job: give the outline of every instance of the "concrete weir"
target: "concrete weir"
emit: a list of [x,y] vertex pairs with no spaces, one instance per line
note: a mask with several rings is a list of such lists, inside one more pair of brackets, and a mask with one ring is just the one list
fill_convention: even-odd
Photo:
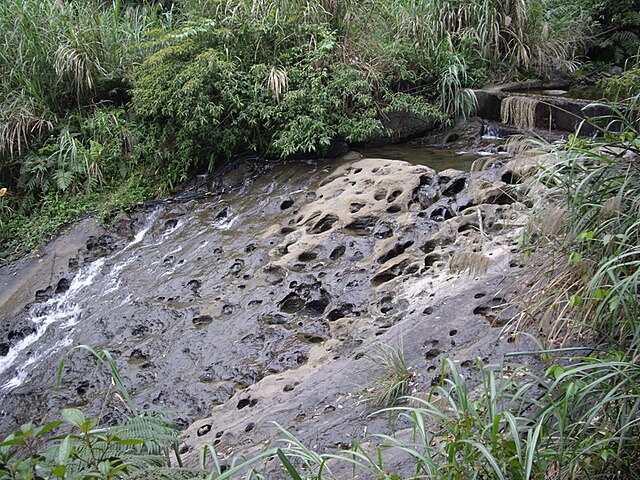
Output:
[[[590,136],[594,134],[600,129],[606,127],[611,128],[608,117],[612,114],[612,107],[602,102],[564,97],[557,94],[566,93],[555,84],[546,84],[542,82],[523,82],[484,88],[475,91],[478,102],[477,115],[484,119],[497,121],[526,130],[540,129],[545,130],[557,130],[575,133],[581,136]],[[592,121],[598,119],[597,123]]]

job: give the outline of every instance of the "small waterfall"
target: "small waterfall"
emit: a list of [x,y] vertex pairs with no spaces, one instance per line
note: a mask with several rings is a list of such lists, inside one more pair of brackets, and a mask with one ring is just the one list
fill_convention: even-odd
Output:
[[501,117],[503,123],[513,125],[521,129],[526,129],[530,130],[535,128],[535,114],[536,108],[539,102],[537,99],[521,96],[511,96],[503,99],[501,103]]
[[[81,319],[83,311],[80,305],[84,288],[92,284],[98,275],[103,274],[107,258],[101,258],[80,269],[65,292],[54,296],[43,303],[37,303],[31,306],[28,319],[32,324],[33,332],[23,338],[10,348],[6,356],[0,358],[0,375],[13,373],[12,377],[0,384],[0,391],[9,391],[21,385],[42,360],[71,345],[74,327]],[[116,261],[105,276],[107,280],[105,292],[109,293],[118,289],[120,273],[134,258],[124,256],[123,252],[142,241],[151,228],[158,215],[157,210],[149,218],[146,224],[124,248],[113,255],[110,259],[125,258],[120,262]],[[39,341],[45,334],[48,338],[44,341]]]
[[[69,344],[73,326],[80,320],[81,310],[73,300],[84,287],[91,284],[104,265],[104,259],[99,259],[80,271],[73,280],[68,290],[62,294],[53,297],[42,304],[33,305],[30,314],[30,319],[34,326],[35,331],[24,338],[11,348],[7,354],[0,359],[0,374],[12,367],[23,354],[28,357],[17,366],[13,377],[0,386],[0,391],[6,391],[21,385],[26,378],[31,367],[38,363],[39,358],[44,357]],[[66,333],[53,346],[43,351],[34,345],[47,331],[53,324]]]
[[485,123],[483,126],[483,130],[482,139],[489,140],[505,140],[500,134],[499,128],[495,125],[490,123]]

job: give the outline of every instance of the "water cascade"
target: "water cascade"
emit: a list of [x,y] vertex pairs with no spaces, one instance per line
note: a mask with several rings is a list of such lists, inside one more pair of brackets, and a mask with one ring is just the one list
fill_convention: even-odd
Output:
[[[224,188],[207,185],[183,202],[184,195],[150,204],[148,209],[122,216],[113,228],[79,244],[82,251],[68,263],[68,283],[56,290],[57,278],[50,283],[52,298],[37,298],[26,308],[17,308],[0,321],[0,337],[5,347],[0,353],[0,434],[28,421],[40,423],[57,419],[61,408],[76,407],[105,424],[119,422],[127,415],[114,392],[108,370],[95,368],[95,359],[82,349],[66,356],[61,387],[55,386],[60,360],[72,346],[86,345],[113,353],[123,380],[139,410],[170,410],[177,425],[187,429],[186,443],[205,442],[247,446],[247,440],[260,448],[277,434],[272,422],[300,427],[299,434],[327,432],[322,444],[333,445],[365,418],[369,428],[381,432],[388,426],[386,419],[369,420],[364,396],[372,385],[372,355],[380,341],[390,346],[402,343],[423,392],[438,380],[437,357],[446,354],[469,366],[479,352],[490,360],[515,346],[495,328],[509,316],[495,318],[505,298],[504,271],[519,267],[503,257],[516,237],[503,239],[504,245],[482,240],[493,232],[511,236],[503,225],[513,223],[513,191],[497,157],[487,172],[464,172],[450,167],[438,173],[427,166],[352,154],[340,159],[242,165],[216,179]],[[447,264],[454,251],[485,242],[488,272],[473,277],[450,274]]]
[[535,128],[535,118],[536,108],[540,101],[534,98],[519,96],[510,96],[503,99],[501,105],[501,118],[503,123],[513,125],[518,128],[530,130]]

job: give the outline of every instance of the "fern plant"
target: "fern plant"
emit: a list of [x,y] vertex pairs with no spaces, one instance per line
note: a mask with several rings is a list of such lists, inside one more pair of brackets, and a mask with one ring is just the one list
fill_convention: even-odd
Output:
[[[99,419],[87,418],[81,410],[73,408],[61,410],[62,420],[36,427],[29,422],[0,442],[0,479],[28,480],[38,478],[80,479],[89,478],[138,478],[150,471],[157,472],[157,476],[148,478],[204,478],[203,470],[181,470],[181,462],[177,447],[177,430],[165,418],[165,412],[150,411],[138,412],[125,386],[116,363],[108,351],[96,351],[84,344],[71,350],[67,356],[77,350],[85,350],[94,356],[99,363],[108,365],[112,378],[130,411],[130,418],[115,426],[101,427]],[[169,453],[171,449],[178,463],[178,467],[171,467]],[[58,377],[60,382],[64,368],[64,357],[59,366]]]

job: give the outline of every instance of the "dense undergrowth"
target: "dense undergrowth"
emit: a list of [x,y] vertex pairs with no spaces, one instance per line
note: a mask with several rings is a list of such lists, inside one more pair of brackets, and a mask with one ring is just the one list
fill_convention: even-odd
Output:
[[[623,3],[543,0],[496,1],[492,0],[386,0],[309,2],[296,0],[113,0],[109,1],[9,0],[0,4],[0,29],[4,32],[0,53],[0,188],[7,189],[0,198],[0,238],[3,264],[30,251],[32,246],[81,213],[119,209],[124,201],[139,201],[176,186],[193,172],[214,168],[234,155],[248,151],[275,158],[299,154],[325,155],[333,143],[361,141],[388,134],[383,118],[391,110],[406,110],[431,116],[442,125],[473,110],[475,100],[467,88],[498,80],[528,78],[558,69],[571,71],[588,44],[603,44],[603,36],[592,37],[597,19],[607,19],[613,11],[620,20],[610,32],[626,31],[623,53],[632,48],[637,20],[632,6]],[[61,202],[54,222],[45,205]],[[82,201],[68,200],[69,196],[84,196]]]

